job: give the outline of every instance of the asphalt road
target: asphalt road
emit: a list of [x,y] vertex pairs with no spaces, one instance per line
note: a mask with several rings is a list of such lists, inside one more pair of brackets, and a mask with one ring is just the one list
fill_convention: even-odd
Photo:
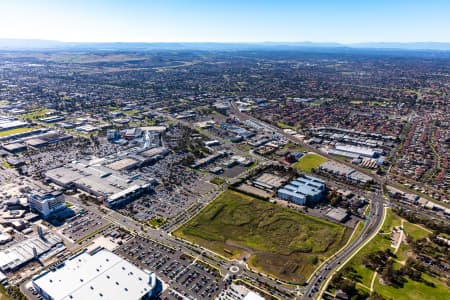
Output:
[[322,294],[321,288],[326,286],[326,281],[334,274],[335,270],[345,263],[345,260],[353,254],[357,250],[364,246],[367,240],[375,234],[377,233],[381,226],[384,218],[384,207],[382,195],[380,191],[371,201],[370,214],[359,236],[349,245],[343,250],[337,254],[331,257],[331,259],[319,269],[315,273],[315,274],[305,287],[303,299],[314,299],[321,296]]

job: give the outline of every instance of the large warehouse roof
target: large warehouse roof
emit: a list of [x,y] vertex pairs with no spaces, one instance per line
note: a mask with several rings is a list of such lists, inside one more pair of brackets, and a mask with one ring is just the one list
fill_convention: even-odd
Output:
[[122,174],[114,170],[107,168],[104,166],[91,164],[88,162],[73,162],[63,167],[52,169],[46,172],[46,177],[60,185],[66,186],[73,183],[81,188],[84,187],[93,193],[107,197],[136,185],[145,185],[147,182],[128,175]]
[[69,259],[65,262],[63,266],[53,271],[48,271],[33,278],[33,282],[38,289],[42,290],[53,299],[62,299],[66,300],[75,299],[87,299],[91,300],[100,299],[106,300],[140,299],[155,289],[156,277],[148,274],[134,265],[123,259],[110,251],[102,249],[92,254],[84,252]]
[[[53,247],[63,241],[56,235],[51,233],[47,233],[44,240],[38,236],[34,236],[22,241],[15,244],[1,251],[0,252],[0,271],[8,271],[13,270],[18,267],[34,258],[35,255],[39,256],[49,251]],[[36,253],[33,252],[35,248]]]

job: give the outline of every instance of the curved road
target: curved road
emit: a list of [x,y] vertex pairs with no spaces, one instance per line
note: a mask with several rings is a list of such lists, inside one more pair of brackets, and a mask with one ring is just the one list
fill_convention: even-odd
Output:
[[380,229],[384,219],[384,212],[383,197],[379,192],[371,202],[370,214],[364,225],[363,229],[357,238],[349,245],[338,253],[334,255],[331,259],[319,269],[315,271],[314,275],[305,288],[303,299],[315,299],[316,297],[320,298],[323,293],[323,289],[327,286],[329,280],[336,270],[344,264],[345,264],[347,259],[349,258],[367,243]]

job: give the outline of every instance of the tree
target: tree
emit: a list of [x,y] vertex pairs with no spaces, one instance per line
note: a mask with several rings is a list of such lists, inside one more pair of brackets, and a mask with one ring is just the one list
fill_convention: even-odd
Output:
[[393,266],[391,262],[388,262],[384,268],[383,269],[381,275],[382,278],[386,284],[392,284],[395,280],[395,276]]
[[379,293],[373,292],[367,300],[385,300],[385,298],[378,294]]
[[348,295],[351,296],[357,294],[356,286],[354,282],[347,279],[345,279],[341,282],[340,289]]

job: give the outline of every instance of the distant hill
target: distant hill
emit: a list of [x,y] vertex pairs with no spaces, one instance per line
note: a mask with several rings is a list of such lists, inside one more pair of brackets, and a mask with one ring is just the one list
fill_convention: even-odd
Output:
[[428,42],[404,43],[359,43],[351,44],[329,43],[301,42],[272,42],[250,43],[217,43],[209,42],[205,43],[199,42],[149,43],[140,42],[134,43],[125,43],[121,42],[107,43],[90,43],[64,42],[49,40],[25,39],[0,39],[0,50],[103,50],[200,50],[245,50],[272,49],[277,50],[310,49],[314,48],[319,49],[328,48],[341,49],[388,49],[411,50],[431,50],[450,51],[450,43]]
[[377,43],[364,43],[350,44],[347,46],[354,48],[378,49],[392,49],[413,50],[439,50],[450,51],[450,43],[432,42],[424,42],[402,43],[397,43],[379,42]]

